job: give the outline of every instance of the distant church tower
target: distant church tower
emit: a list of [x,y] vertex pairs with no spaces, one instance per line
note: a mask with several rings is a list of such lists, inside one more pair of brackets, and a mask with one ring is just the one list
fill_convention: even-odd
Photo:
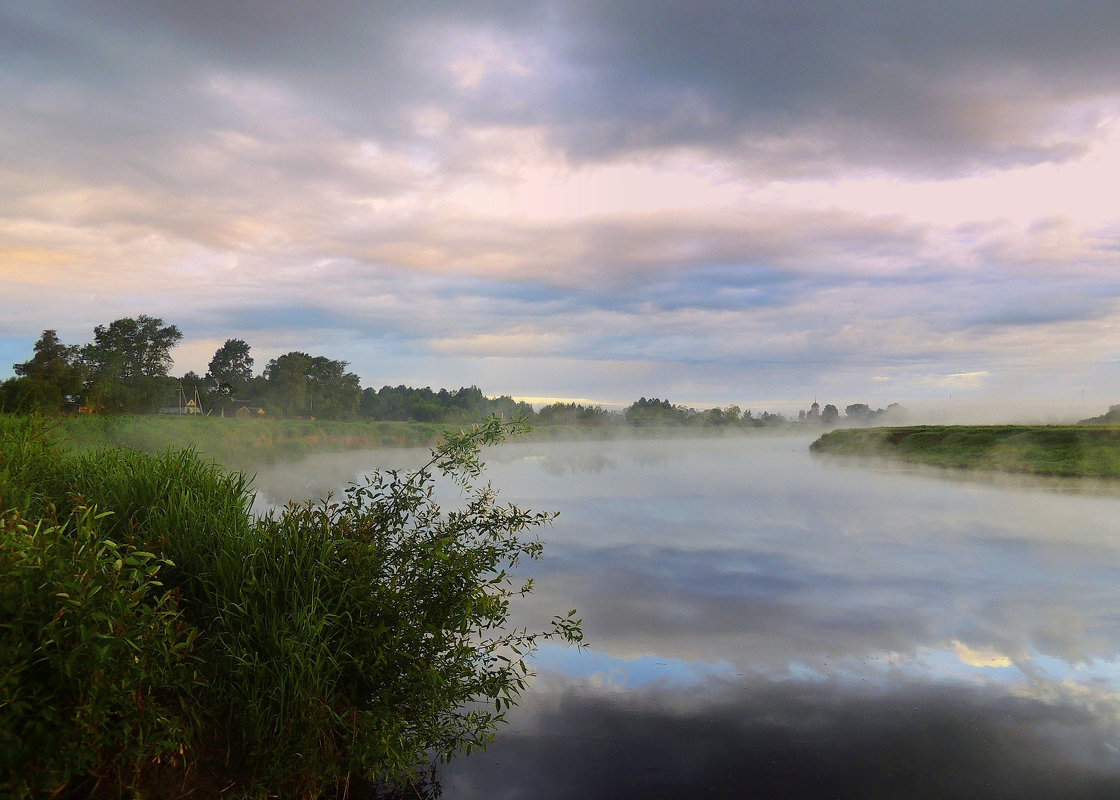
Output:
[[814,400],[806,417],[806,421],[811,422],[820,422],[820,408],[819,403]]

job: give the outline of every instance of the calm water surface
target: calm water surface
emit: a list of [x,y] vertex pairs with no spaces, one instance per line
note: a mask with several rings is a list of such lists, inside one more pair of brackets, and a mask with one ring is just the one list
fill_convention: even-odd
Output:
[[[537,656],[537,682],[487,752],[451,764],[443,770],[444,798],[593,798],[770,797],[775,798],[1118,797],[1120,787],[1120,495],[1077,491],[1058,483],[955,481],[939,475],[812,458],[806,437],[509,444],[490,452],[488,475],[505,499],[532,509],[561,511],[556,525],[543,531],[545,559],[530,566],[537,590],[518,612],[517,623],[540,627],[555,613],[579,608],[590,647],[582,652],[545,645]],[[373,466],[415,466],[422,453],[383,451],[312,457],[294,467],[263,470],[256,481],[262,504],[338,490]]]

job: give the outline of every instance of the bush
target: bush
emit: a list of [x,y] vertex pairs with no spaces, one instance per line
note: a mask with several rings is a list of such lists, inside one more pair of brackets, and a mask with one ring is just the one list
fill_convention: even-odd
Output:
[[[0,499],[15,506],[2,517],[0,636],[0,748],[0,790],[26,796],[87,785],[98,779],[136,794],[172,774],[199,797],[208,785],[236,788],[244,796],[314,797],[332,788],[409,785],[431,759],[447,759],[485,744],[527,682],[525,655],[542,636],[578,643],[581,633],[573,611],[542,633],[506,630],[510,600],[531,590],[509,574],[521,558],[539,558],[541,544],[523,535],[552,517],[501,504],[481,479],[480,449],[517,429],[496,421],[446,439],[423,468],[410,473],[380,472],[336,501],[296,506],[252,520],[248,481],[186,452],[155,455],[111,450],[69,458],[43,443],[41,424],[0,420]],[[465,500],[454,510],[443,511],[432,498],[437,474],[459,482]]]
[[187,697],[198,685],[193,645],[196,633],[180,616],[176,594],[166,590],[158,579],[165,562],[153,553],[102,536],[94,510],[85,507],[63,522],[30,521],[14,510],[0,516],[0,729],[0,776],[13,776],[16,795],[45,795],[80,776],[115,783],[134,782],[148,765],[166,759],[171,766],[190,741],[192,723]]

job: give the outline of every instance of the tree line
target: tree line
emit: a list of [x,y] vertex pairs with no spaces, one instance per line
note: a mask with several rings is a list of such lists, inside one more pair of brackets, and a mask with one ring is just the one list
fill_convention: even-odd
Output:
[[216,350],[203,376],[192,371],[172,376],[172,351],[184,336],[177,326],[146,315],[119,319],[94,328],[92,341],[83,345],[67,345],[60,340],[55,330],[46,329],[35,343],[31,359],[13,365],[14,377],[0,384],[0,410],[15,413],[56,413],[67,410],[114,414],[145,414],[172,407],[179,411],[180,398],[198,398],[205,413],[231,414],[241,407],[258,408],[276,416],[342,419],[412,420],[434,422],[470,422],[493,416],[510,418],[533,415],[532,407],[508,397],[487,398],[476,386],[453,391],[386,386],[379,390],[361,387],[359,376],[347,370],[348,362],[295,350],[269,360],[258,374],[250,345],[242,339],[229,339]]
[[[657,398],[641,398],[619,412],[605,409],[602,405],[556,402],[537,409],[510,396],[488,397],[476,386],[437,390],[404,386],[362,387],[359,376],[347,370],[348,362],[295,350],[269,360],[257,374],[250,344],[239,338],[228,339],[215,352],[204,375],[191,371],[175,377],[171,352],[184,337],[179,327],[152,316],[126,317],[94,328],[92,341],[83,345],[63,344],[54,330],[45,330],[34,345],[30,360],[12,365],[16,376],[0,384],[0,412],[54,414],[65,410],[115,414],[144,414],[168,408],[178,411],[177,403],[198,397],[205,414],[228,415],[247,407],[273,416],[448,423],[468,423],[494,416],[510,419],[521,418],[543,425],[627,426],[770,427],[786,424],[786,418],[778,413],[743,411],[736,405],[698,410]],[[880,414],[858,403],[846,409],[852,419],[866,408],[868,420]]]

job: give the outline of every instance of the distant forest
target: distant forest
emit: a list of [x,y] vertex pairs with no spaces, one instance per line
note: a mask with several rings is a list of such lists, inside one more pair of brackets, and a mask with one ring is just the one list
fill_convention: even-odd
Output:
[[[53,330],[43,330],[28,361],[12,365],[16,376],[0,384],[0,411],[15,413],[87,413],[106,414],[199,413],[214,416],[273,416],[299,418],[468,423],[491,417],[518,418],[545,425],[705,426],[769,427],[787,424],[782,414],[764,412],[757,416],[734,405],[700,410],[680,406],[658,398],[641,398],[622,411],[608,411],[598,404],[552,403],[537,410],[508,396],[486,397],[477,386],[435,390],[402,386],[361,387],[359,375],[347,371],[348,362],[294,350],[270,360],[256,374],[250,345],[242,339],[228,339],[215,353],[204,376],[191,371],[181,376],[171,375],[172,351],[183,337],[179,327],[142,314],[94,327],[92,342],[82,345],[64,345]],[[862,403],[851,408],[868,409]]]

